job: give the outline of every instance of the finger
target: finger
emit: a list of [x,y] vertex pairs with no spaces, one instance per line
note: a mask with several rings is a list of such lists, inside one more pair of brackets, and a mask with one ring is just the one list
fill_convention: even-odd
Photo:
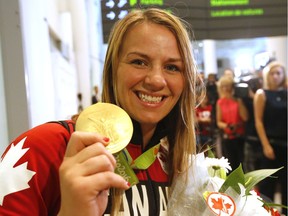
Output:
[[124,178],[117,174],[113,172],[101,172],[94,175],[87,177],[85,177],[83,181],[87,184],[85,185],[91,188],[87,188],[88,191],[93,191],[95,192],[95,196],[99,194],[100,191],[106,190],[112,187],[121,189],[125,190],[129,189],[130,185],[129,184]]
[[69,183],[65,185],[62,186],[62,190],[66,191],[64,192],[70,191],[70,194],[77,194],[79,197],[89,195],[89,197],[98,197],[101,192],[111,188],[111,187],[125,190],[129,189],[130,185],[129,184],[124,178],[119,175],[114,173],[115,172],[102,172],[89,176],[83,177],[83,176],[79,178],[67,179]]
[[82,163],[89,159],[97,156],[104,155],[109,159],[111,164],[114,166],[116,165],[116,161],[113,155],[107,150],[103,144],[98,142],[98,143],[93,144],[81,150],[75,157],[76,162],[81,163]]
[[91,158],[78,165],[77,168],[75,166],[75,172],[77,172],[77,175],[83,176],[87,176],[96,174],[97,173],[111,171],[109,172],[114,172],[115,166],[116,166],[116,162],[114,163],[112,163],[110,158],[107,157],[107,155],[103,154]]
[[96,133],[88,132],[81,132],[77,131],[73,133],[72,134],[66,149],[65,156],[68,157],[72,156],[76,154],[86,147],[96,143],[96,142],[100,142],[104,144],[102,145],[107,145],[108,143],[105,137]]

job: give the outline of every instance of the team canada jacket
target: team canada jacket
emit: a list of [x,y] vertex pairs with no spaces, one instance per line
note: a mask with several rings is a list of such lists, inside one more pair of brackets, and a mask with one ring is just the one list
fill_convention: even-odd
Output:
[[[0,170],[0,215],[7,216],[56,216],[59,210],[61,197],[59,183],[59,167],[63,159],[68,141],[73,130],[74,122],[65,120],[67,128],[57,122],[42,124],[22,134],[11,143],[1,157]],[[133,122],[134,128],[133,136],[130,143],[127,148],[133,160],[151,147],[161,142],[160,148],[155,161],[147,170],[134,170],[140,182],[126,191],[123,197],[123,211],[124,215],[166,215],[167,207],[168,181],[168,176],[165,167],[165,162],[167,159],[168,145],[165,138],[167,132],[162,126],[158,126],[155,133],[150,142],[144,150],[142,147],[142,136],[138,122]],[[104,215],[110,215],[111,200],[110,200]]]

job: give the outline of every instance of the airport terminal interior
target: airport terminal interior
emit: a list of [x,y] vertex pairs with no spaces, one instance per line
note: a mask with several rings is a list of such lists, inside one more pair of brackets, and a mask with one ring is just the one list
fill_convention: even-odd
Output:
[[[286,69],[288,65],[287,50],[287,0],[264,0],[260,1],[248,0],[227,1],[223,0],[149,0],[55,0],[0,0],[0,137],[0,152],[2,153],[11,140],[24,131],[45,122],[62,119],[69,119],[73,115],[92,104],[91,99],[95,92],[95,86],[97,86],[97,99],[101,99],[102,73],[107,47],[108,35],[114,23],[126,15],[128,11],[137,8],[157,7],[165,9],[177,14],[187,22],[191,28],[192,39],[191,44],[198,70],[206,83],[209,75],[214,75],[216,83],[226,69],[232,69],[235,83],[247,83],[250,79],[262,77],[262,69],[270,62],[276,60],[282,63]],[[215,145],[221,142],[217,129],[211,137]],[[221,148],[216,147],[216,152],[221,157]],[[279,199],[278,193],[275,200]]]

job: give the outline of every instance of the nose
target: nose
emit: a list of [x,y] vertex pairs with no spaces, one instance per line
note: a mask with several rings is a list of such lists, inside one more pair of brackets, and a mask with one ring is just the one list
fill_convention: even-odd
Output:
[[164,74],[164,72],[160,69],[162,68],[151,68],[148,72],[144,80],[144,87],[149,90],[154,91],[158,91],[162,89],[166,86],[166,80]]

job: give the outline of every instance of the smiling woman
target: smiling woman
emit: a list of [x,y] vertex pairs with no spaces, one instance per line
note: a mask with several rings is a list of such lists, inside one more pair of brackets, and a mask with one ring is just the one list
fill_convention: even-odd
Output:
[[[140,139],[142,150],[134,155],[139,156],[142,152],[155,145],[153,141],[159,134],[160,131],[165,132],[169,145],[163,145],[161,149],[166,149],[169,151],[164,154],[160,152],[165,163],[160,160],[160,164],[165,168],[166,178],[156,180],[165,188],[173,185],[174,180],[178,172],[184,171],[188,164],[189,158],[195,150],[194,112],[195,102],[195,83],[197,74],[195,64],[191,50],[189,34],[185,26],[180,19],[164,11],[156,9],[150,9],[146,10],[132,12],[114,26],[110,36],[103,76],[104,85],[102,101],[116,103],[127,111],[134,121],[134,126],[139,129],[142,135]],[[161,201],[148,211],[146,210],[142,212],[143,214],[158,215],[163,211],[162,205],[167,205],[166,201]],[[151,193],[153,190],[160,191],[155,184],[156,188],[146,188],[148,195],[150,201],[159,195]],[[147,169],[153,180],[155,177],[151,172],[153,165]],[[155,175],[162,176],[160,170],[155,170]],[[170,196],[166,193],[164,193],[165,200]],[[138,204],[144,205],[143,200],[139,200]],[[156,211],[152,210],[154,207],[161,208]],[[138,188],[142,184],[137,184]],[[136,196],[132,194],[132,199]],[[167,212],[166,207],[163,212]]]
[[[103,73],[103,80],[102,101],[105,108],[100,112],[97,108],[97,104],[87,108],[89,115],[93,115],[93,120],[88,124],[98,124],[90,126],[96,131],[79,131],[77,125],[86,125],[83,115],[87,110],[80,113],[78,120],[59,122],[40,125],[24,133],[15,139],[3,156],[5,162],[15,145],[23,151],[19,161],[9,167],[25,164],[31,174],[28,186],[23,190],[12,192],[4,196],[3,201],[0,205],[0,214],[37,215],[83,215],[88,216],[103,215],[166,215],[170,213],[169,199],[179,175],[188,177],[187,169],[190,164],[192,155],[196,154],[195,124],[194,120],[197,95],[200,91],[195,92],[197,76],[196,66],[192,55],[188,30],[182,21],[172,14],[159,9],[134,10],[115,25],[110,35]],[[118,146],[114,146],[114,141],[125,127],[114,127],[122,120],[115,120],[114,116],[115,112],[104,104],[113,104],[119,106],[128,114],[132,121],[133,131],[132,137],[124,150],[110,153],[109,143],[119,150]],[[14,188],[24,183],[19,178],[12,182],[7,178],[1,178],[0,191]],[[0,175],[8,175],[11,170],[2,169]],[[75,123],[77,131],[73,132]]]

